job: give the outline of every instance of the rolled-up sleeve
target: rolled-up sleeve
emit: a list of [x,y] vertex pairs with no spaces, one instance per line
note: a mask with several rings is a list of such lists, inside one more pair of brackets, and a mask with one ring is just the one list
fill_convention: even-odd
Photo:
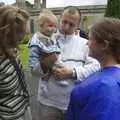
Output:
[[91,57],[87,56],[85,62],[84,66],[80,66],[73,68],[76,70],[77,80],[81,81],[85,79],[84,78],[88,77],[88,76],[97,71],[100,69],[100,65],[98,61],[95,59]]

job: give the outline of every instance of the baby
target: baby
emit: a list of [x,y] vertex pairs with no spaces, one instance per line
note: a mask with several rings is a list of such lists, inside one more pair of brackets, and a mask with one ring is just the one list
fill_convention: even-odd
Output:
[[[39,32],[35,33],[35,34],[32,39],[29,43],[29,48],[32,50],[34,46],[36,53],[35,51],[35,55],[32,55],[34,61],[34,57],[35,57],[40,60],[40,64],[43,71],[42,79],[44,80],[48,80],[49,78],[52,74],[53,71],[54,73],[54,69],[58,66],[61,66],[62,68],[62,63],[60,59],[60,57],[61,49],[58,47],[56,38],[53,34],[56,30],[57,23],[57,19],[55,15],[50,11],[46,10],[45,10],[39,15],[38,19],[39,27]],[[57,82],[62,85],[66,85],[69,83],[66,81],[61,80]],[[46,58],[44,57],[47,57],[47,61],[43,60]]]

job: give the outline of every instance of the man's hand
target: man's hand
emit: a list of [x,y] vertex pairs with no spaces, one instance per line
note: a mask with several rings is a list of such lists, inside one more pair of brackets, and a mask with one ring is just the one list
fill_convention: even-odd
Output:
[[62,79],[71,78],[72,76],[72,69],[65,67],[57,67],[55,70],[55,79],[59,80]]

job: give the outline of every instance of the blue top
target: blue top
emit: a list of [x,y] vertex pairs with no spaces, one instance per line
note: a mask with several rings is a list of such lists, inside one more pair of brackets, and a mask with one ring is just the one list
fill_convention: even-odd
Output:
[[71,94],[71,98],[70,101],[66,115],[66,120],[120,120],[120,68],[116,67],[106,67],[90,76],[84,81],[76,86],[73,90]]

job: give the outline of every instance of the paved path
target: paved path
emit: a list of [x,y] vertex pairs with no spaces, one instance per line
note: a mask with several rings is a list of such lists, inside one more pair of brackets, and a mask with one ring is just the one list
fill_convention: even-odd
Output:
[[[32,120],[37,120],[37,115],[38,117],[37,112],[37,108],[38,110],[37,105],[38,107],[37,98],[37,94],[38,86],[39,78],[36,77],[31,75],[30,71],[27,69],[26,68],[25,73],[27,83],[28,89],[29,90],[31,95],[30,100],[31,108]],[[27,118],[26,120],[28,120]]]

